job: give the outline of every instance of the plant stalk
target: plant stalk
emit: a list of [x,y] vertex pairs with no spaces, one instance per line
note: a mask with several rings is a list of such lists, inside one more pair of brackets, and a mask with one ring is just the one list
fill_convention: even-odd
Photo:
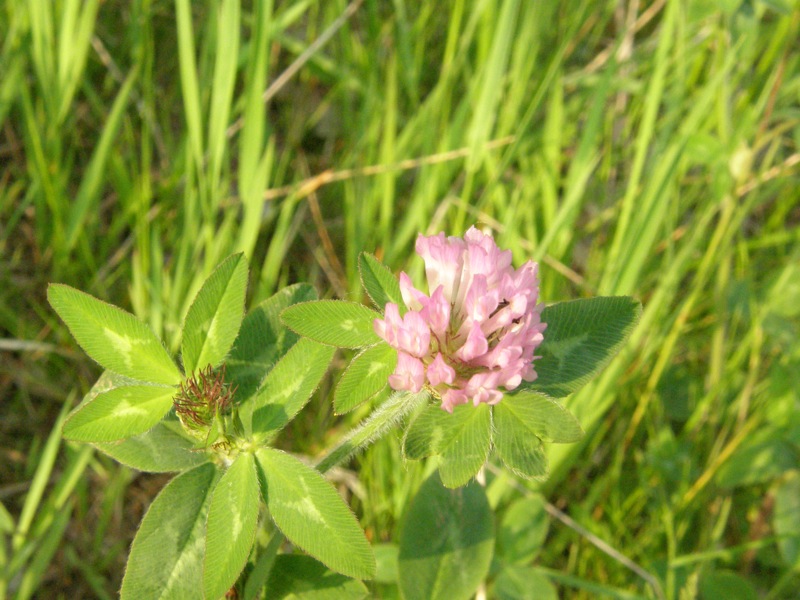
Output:
[[382,404],[366,419],[354,429],[333,448],[316,464],[316,468],[323,473],[340,464],[384,435],[400,421],[421,406],[429,401],[430,396],[426,391],[415,394],[400,392],[394,394]]

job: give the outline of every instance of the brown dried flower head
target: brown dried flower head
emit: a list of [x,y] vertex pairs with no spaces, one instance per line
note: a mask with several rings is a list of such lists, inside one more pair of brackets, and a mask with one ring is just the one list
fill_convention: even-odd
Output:
[[199,438],[206,437],[217,415],[222,414],[230,407],[236,386],[232,387],[225,381],[225,364],[217,371],[210,365],[189,377],[181,384],[178,392],[172,401],[177,415],[185,429],[191,434]]

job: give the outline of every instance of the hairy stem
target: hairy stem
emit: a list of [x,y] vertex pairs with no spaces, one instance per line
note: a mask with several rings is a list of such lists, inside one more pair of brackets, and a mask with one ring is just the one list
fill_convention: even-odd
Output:
[[417,394],[402,392],[395,393],[358,426],[354,429],[333,448],[317,463],[316,468],[323,473],[346,460],[387,433],[401,420],[420,406],[428,402],[430,398],[429,394],[424,391]]

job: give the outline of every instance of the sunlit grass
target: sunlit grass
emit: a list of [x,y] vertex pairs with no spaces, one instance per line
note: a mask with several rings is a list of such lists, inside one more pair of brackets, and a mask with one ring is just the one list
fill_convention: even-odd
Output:
[[[44,283],[60,280],[132,309],[175,349],[182,319],[201,281],[228,254],[243,249],[252,263],[251,301],[263,299],[283,284],[309,280],[324,294],[353,298],[360,293],[356,257],[367,249],[394,269],[421,275],[421,262],[411,255],[417,232],[461,234],[473,222],[489,227],[519,263],[532,256],[540,261],[544,301],[627,293],[643,300],[644,315],[628,346],[602,377],[567,402],[587,431],[583,444],[551,448],[552,477],[539,488],[578,523],[655,577],[667,598],[694,597],[710,574],[726,568],[740,574],[768,598],[789,598],[799,581],[773,531],[773,507],[796,476],[800,463],[737,482],[723,471],[760,431],[796,452],[798,336],[798,182],[800,9],[795,2],[714,3],[665,1],[651,3],[543,2],[254,2],[60,2],[4,1],[1,11],[0,173],[0,326],[4,340],[48,341],[66,348],[68,337],[44,304]],[[0,369],[6,423],[0,431],[6,463],[2,482],[29,484],[0,497],[10,516],[0,520],[13,542],[0,561],[8,596],[29,597],[60,572],[80,581],[85,594],[114,596],[120,580],[119,560],[97,565],[84,556],[125,552],[127,540],[115,538],[109,515],[123,502],[131,475],[77,447],[55,448],[46,441],[71,387],[84,393],[97,371],[80,358],[7,346]],[[565,597],[591,598],[597,589],[654,597],[651,584],[575,530],[556,522],[536,565],[559,573]],[[373,540],[389,540],[421,477],[421,466],[402,464],[396,442],[388,439],[355,461],[354,505]],[[322,393],[295,423],[286,447],[315,455],[345,431],[350,420],[336,421]],[[302,59],[299,71],[264,104],[263,90],[327,32],[333,36]],[[521,492],[500,477],[488,485],[500,510]],[[108,485],[91,490],[75,481],[88,469]],[[96,528],[73,524],[92,513]]]

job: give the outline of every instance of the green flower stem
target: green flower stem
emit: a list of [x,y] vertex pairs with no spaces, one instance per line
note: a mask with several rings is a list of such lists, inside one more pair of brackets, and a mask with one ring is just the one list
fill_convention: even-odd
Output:
[[424,391],[416,394],[405,392],[399,392],[394,394],[374,411],[371,415],[352,431],[335,447],[317,463],[316,468],[322,473],[343,462],[384,435],[405,417],[430,400],[429,392]]

